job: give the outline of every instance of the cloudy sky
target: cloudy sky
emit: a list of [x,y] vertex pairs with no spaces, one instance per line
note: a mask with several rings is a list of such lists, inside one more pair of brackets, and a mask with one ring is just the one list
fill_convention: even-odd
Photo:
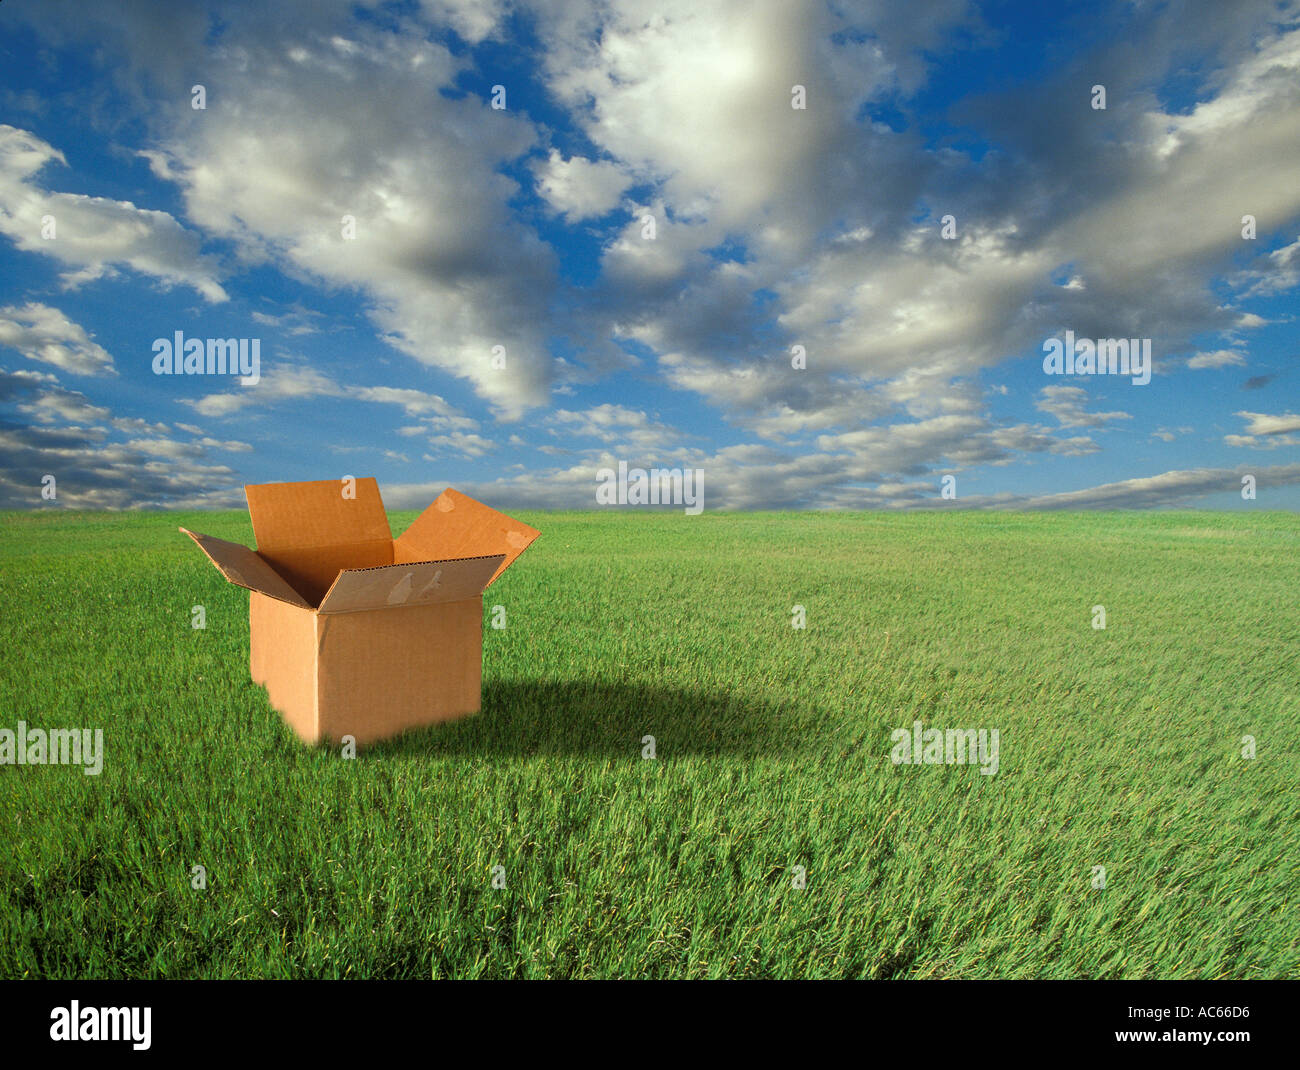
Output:
[[[1045,4],[453,0],[220,4],[9,0],[0,7],[0,506],[42,508],[42,477],[55,475],[58,505],[77,507],[241,507],[243,483],[377,475],[390,507],[421,507],[450,484],[500,507],[594,507],[597,469],[618,464],[703,470],[705,508],[1125,507],[1300,508],[1300,2],[1288,1]],[[1150,338],[1155,373],[1144,386],[1123,375],[1045,375],[1044,342],[1070,331],[1079,338]],[[154,374],[155,339],[258,339],[262,378]],[[1256,476],[1258,500],[1242,501],[1241,475]],[[949,474],[958,498],[939,498]]]

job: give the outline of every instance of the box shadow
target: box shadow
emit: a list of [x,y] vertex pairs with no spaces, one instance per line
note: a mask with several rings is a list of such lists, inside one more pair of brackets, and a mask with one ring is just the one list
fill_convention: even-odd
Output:
[[772,702],[730,692],[584,679],[561,681],[483,681],[481,712],[465,719],[417,729],[366,748],[367,755],[400,754],[534,756],[547,754],[640,759],[645,736],[654,736],[657,758],[685,755],[757,756],[794,753],[800,749],[801,725],[811,712],[794,704]]

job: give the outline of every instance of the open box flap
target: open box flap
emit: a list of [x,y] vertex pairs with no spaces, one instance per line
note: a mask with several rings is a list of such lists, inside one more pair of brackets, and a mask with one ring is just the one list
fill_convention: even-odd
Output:
[[540,532],[449,487],[410,526],[394,543],[394,560],[398,562],[426,561],[480,555],[502,555],[502,562],[488,581],[489,586],[539,536]]
[[389,565],[394,561],[391,532],[375,478],[365,477],[354,480],[354,497],[344,497],[344,482],[335,480],[249,485],[245,489],[259,555],[310,603],[317,604],[342,569]]
[[478,597],[502,565],[503,555],[497,555],[395,564],[382,567],[342,570],[318,607],[321,614],[339,613],[460,601]]
[[200,548],[227,580],[235,584],[301,608],[312,608],[264,559],[244,545],[193,532],[180,526],[179,531],[189,536]]
[[276,552],[391,541],[392,537],[377,482],[372,476],[354,479],[355,497],[343,497],[345,486],[341,480],[334,480],[246,485],[245,490],[258,550]]

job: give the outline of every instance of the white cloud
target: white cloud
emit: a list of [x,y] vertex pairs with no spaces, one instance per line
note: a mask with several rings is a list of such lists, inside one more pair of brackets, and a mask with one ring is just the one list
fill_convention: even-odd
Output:
[[427,416],[441,417],[447,420],[459,422],[461,426],[476,426],[475,422],[462,416],[459,411],[441,396],[410,388],[378,387],[357,387],[350,390],[360,400],[378,403],[399,405],[407,415],[412,417]]
[[209,395],[196,399],[180,398],[181,403],[208,417],[225,417],[248,408],[272,406],[287,401],[324,398],[347,399],[399,407],[406,416],[423,420],[420,426],[398,428],[398,434],[408,435],[450,433],[462,434],[478,430],[478,422],[469,417],[438,395],[414,389],[383,386],[355,386],[341,383],[320,370],[300,363],[281,362],[264,371],[259,383],[227,392]]
[[[24,251],[52,256],[70,267],[63,279],[68,288],[112,274],[119,264],[156,279],[166,287],[181,285],[193,288],[209,302],[224,302],[228,296],[218,281],[216,261],[199,253],[199,236],[185,229],[169,213],[139,208],[127,201],[48,191],[33,183],[34,176],[51,162],[68,163],[63,153],[29,132],[0,123],[0,231]],[[46,219],[53,219],[54,238],[43,237]]]
[[436,460],[446,454],[454,454],[470,458],[479,458],[496,448],[496,443],[481,435],[457,431],[448,431],[436,435],[429,440],[430,451],[422,456],[426,460]]
[[29,302],[25,305],[0,308],[0,344],[14,348],[26,358],[55,366],[69,372],[83,376],[116,375],[113,359],[103,347],[93,341],[84,328],[68,319],[60,310],[37,302]]
[[[443,96],[468,61],[420,35],[399,35],[340,20],[340,12],[331,8],[292,32],[232,18],[223,36],[222,63],[210,68],[208,93],[222,104],[202,112],[181,112],[161,134],[154,172],[180,184],[188,217],[212,234],[235,241],[244,257],[266,259],[293,275],[332,287],[352,287],[363,295],[370,318],[388,342],[411,357],[469,381],[504,419],[546,402],[555,367],[546,345],[546,303],[555,286],[555,255],[507,206],[519,187],[499,170],[537,143],[537,130],[515,110],[494,111],[478,96]],[[504,346],[505,369],[492,366],[494,346]],[[355,219],[355,239],[344,238],[343,217]],[[471,8],[455,4],[452,16],[469,20]]]
[[[1254,12],[1220,11],[1194,106],[1174,113],[1151,93],[1181,58],[1168,41],[1210,31],[1160,7],[1135,11],[1128,36],[1106,55],[1112,110],[1093,113],[1077,85],[1099,54],[1082,49],[1013,100],[966,101],[952,119],[990,148],[979,157],[859,118],[866,103],[887,100],[907,110],[936,40],[970,16],[965,5],[843,8],[822,3],[671,0],[650,13],[632,0],[533,5],[432,0],[380,32],[342,3],[228,17],[212,54],[208,112],[159,111],[148,156],[158,178],[179,184],[190,221],[304,282],[360,295],[370,318],[398,350],[468,382],[501,418],[511,418],[626,364],[695,395],[762,440],[706,451],[637,407],[564,408],[534,424],[556,441],[532,447],[567,460],[547,477],[587,499],[588,466],[613,449],[659,461],[670,449],[708,463],[717,500],[732,504],[912,507],[932,501],[936,466],[1003,465],[1038,454],[1080,456],[1100,449],[1082,430],[1131,419],[1126,411],[1089,412],[1082,387],[1047,386],[1034,402],[1056,428],[994,417],[977,372],[1032,353],[1043,338],[1067,326],[1083,337],[1154,337],[1158,354],[1191,352],[1190,339],[1223,335],[1185,363],[1193,369],[1243,365],[1233,331],[1266,324],[1210,285],[1221,276],[1240,297],[1293,288],[1300,241],[1232,276],[1241,213],[1284,222],[1299,214],[1300,32]],[[511,10],[533,20],[541,41],[539,77],[582,135],[563,142],[516,105],[501,113],[455,87],[471,58],[429,42],[425,22],[449,23],[471,44],[498,33]],[[431,441],[429,456],[486,456],[494,439],[437,395],[398,387],[345,387],[324,373],[292,365],[255,387],[187,402],[208,416],[297,397],[350,398],[397,406],[409,422],[397,434]],[[589,288],[558,282],[555,258],[512,202],[522,161],[547,205],[575,226],[624,208],[602,231],[601,271]],[[12,174],[31,176],[56,150],[38,142],[14,144]],[[1225,441],[1260,448],[1289,443],[1291,433],[1263,423]],[[1125,500],[1184,492],[1177,478],[1098,492]],[[559,327],[581,339],[581,361],[550,356]],[[255,314],[284,330],[312,329],[313,317]],[[92,258],[71,266],[69,279],[88,278],[116,263]],[[939,238],[938,217],[952,211],[959,224],[955,241]],[[790,109],[792,84],[808,88],[808,110]],[[807,348],[807,370],[790,368],[788,346]],[[168,54],[161,75],[184,75],[186,64]],[[356,241],[339,234],[343,215],[356,218]],[[655,240],[641,237],[641,215],[656,218]],[[650,352],[623,358],[611,339]],[[497,344],[508,356],[503,370],[489,360]]]
[[1246,291],[1248,296],[1270,296],[1291,290],[1300,285],[1300,238],[1291,243],[1267,254],[1268,265],[1260,269],[1243,272],[1238,278],[1238,284],[1249,287]]
[[420,0],[420,5],[425,15],[435,22],[447,24],[470,44],[477,44],[492,34],[508,10],[506,0]]
[[1205,469],[1169,471],[1155,476],[1134,478],[1080,490],[1045,495],[1021,497],[1007,503],[1008,507],[1035,509],[1137,509],[1182,506],[1216,494],[1241,492],[1241,475],[1248,473],[1256,475],[1259,487],[1281,487],[1300,483],[1300,463],[1256,469]]
[[300,306],[296,306],[278,315],[271,314],[256,310],[252,312],[252,319],[260,325],[271,327],[294,336],[301,336],[317,334],[322,330],[321,322],[324,318],[321,313]]
[[210,449],[241,453],[253,451],[254,447],[250,443],[234,440],[217,440],[207,435],[198,440],[198,444],[205,449]]
[[111,412],[108,408],[93,404],[82,393],[55,387],[38,390],[32,401],[19,405],[20,409],[39,424],[87,424],[91,425],[105,421],[110,418]]
[[1034,405],[1037,409],[1054,417],[1062,427],[1070,428],[1083,427],[1102,427],[1110,421],[1131,419],[1131,414],[1121,411],[1089,412],[1084,407],[1089,395],[1083,387],[1061,385],[1044,387]]
[[[710,227],[699,239],[709,245],[734,226],[771,219],[771,226],[751,232],[757,245],[780,247],[807,240],[829,205],[819,195],[829,174],[818,166],[831,150],[849,150],[854,112],[873,90],[892,84],[895,72],[877,44],[830,37],[846,23],[822,3],[724,1],[708,5],[678,0],[658,5],[652,18],[636,0],[618,0],[606,5],[576,5],[542,16],[538,29],[545,42],[545,77],[549,90],[577,116],[586,136],[639,180],[660,183],[668,209],[680,219],[707,218]],[[812,104],[802,112],[791,108],[791,86],[805,85]]]
[[[209,461],[211,451],[250,452],[251,444],[205,437],[191,443],[170,438],[167,425],[132,416],[115,415],[108,406],[97,404],[81,393],[63,388],[46,373],[0,371],[0,403],[13,404],[32,421],[21,428],[0,422],[0,507],[50,507],[39,498],[43,475],[56,475],[58,506],[77,508],[137,508],[141,507],[226,508],[238,503],[241,483],[233,469]],[[116,442],[114,432],[136,437]]]
[[1245,411],[1240,411],[1235,414],[1247,422],[1243,434],[1229,434],[1224,436],[1225,444],[1237,448],[1272,449],[1300,445],[1300,438],[1293,432],[1300,432],[1300,415],[1290,413],[1268,414]]
[[623,193],[631,183],[631,179],[616,165],[607,161],[594,161],[578,156],[565,160],[557,150],[551,150],[547,161],[534,161],[532,169],[536,177],[538,193],[555,211],[571,222],[603,216],[617,207]]
[[[584,411],[556,410],[549,419],[551,434],[569,441],[586,438],[600,440],[605,448],[619,453],[650,457],[662,453],[683,448],[684,437],[679,430],[656,421],[644,412],[605,402]],[[544,447],[542,452],[551,452]]]
[[1188,360],[1187,365],[1190,369],[1219,368],[1229,366],[1241,366],[1246,363],[1245,354],[1241,351],[1229,349],[1222,349],[1208,352],[1198,352]]
[[346,395],[344,388],[320,371],[303,365],[279,364],[270,374],[264,371],[258,384],[227,393],[207,395],[198,399],[180,398],[181,403],[208,417],[224,417],[250,406],[263,406],[286,400],[320,397],[341,397]]
[[[964,494],[954,502],[940,499],[938,481],[882,480],[867,486],[834,484],[812,498],[813,506],[824,509],[927,509],[946,508],[1047,510],[1062,509],[1147,509],[1186,506],[1216,495],[1239,493],[1242,474],[1254,473],[1261,489],[1300,485],[1300,463],[1267,467],[1176,470],[1065,492],[1039,495],[1007,493],[984,495]],[[796,508],[809,504],[808,494],[800,488],[823,475],[825,464],[817,458],[783,458],[739,448],[697,460],[704,466],[705,510]],[[617,462],[611,454],[584,459],[570,467],[460,484],[458,488],[503,510],[531,508],[588,508],[593,505],[597,468]],[[384,487],[384,499],[398,508],[420,508],[443,488],[433,484]]]
[[1289,413],[1275,415],[1243,411],[1235,413],[1248,421],[1247,432],[1252,435],[1266,435],[1296,431],[1300,431],[1300,415]]

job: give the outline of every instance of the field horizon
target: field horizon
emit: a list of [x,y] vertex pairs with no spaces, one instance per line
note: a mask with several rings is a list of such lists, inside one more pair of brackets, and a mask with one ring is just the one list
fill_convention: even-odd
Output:
[[[820,512],[515,511],[543,534],[486,595],[481,713],[342,756],[337,747],[301,745],[248,676],[248,593],[223,581],[177,526],[253,545],[246,512],[44,510],[0,513],[1,729],[102,728],[103,770],[0,764],[0,973],[9,977],[789,977],[1300,978],[1300,824],[1294,803],[1299,742],[1300,514],[1268,511]],[[995,763],[897,762],[898,737],[927,729],[998,732]],[[506,628],[490,627],[492,606],[506,607]],[[393,511],[394,535],[418,513]]]

